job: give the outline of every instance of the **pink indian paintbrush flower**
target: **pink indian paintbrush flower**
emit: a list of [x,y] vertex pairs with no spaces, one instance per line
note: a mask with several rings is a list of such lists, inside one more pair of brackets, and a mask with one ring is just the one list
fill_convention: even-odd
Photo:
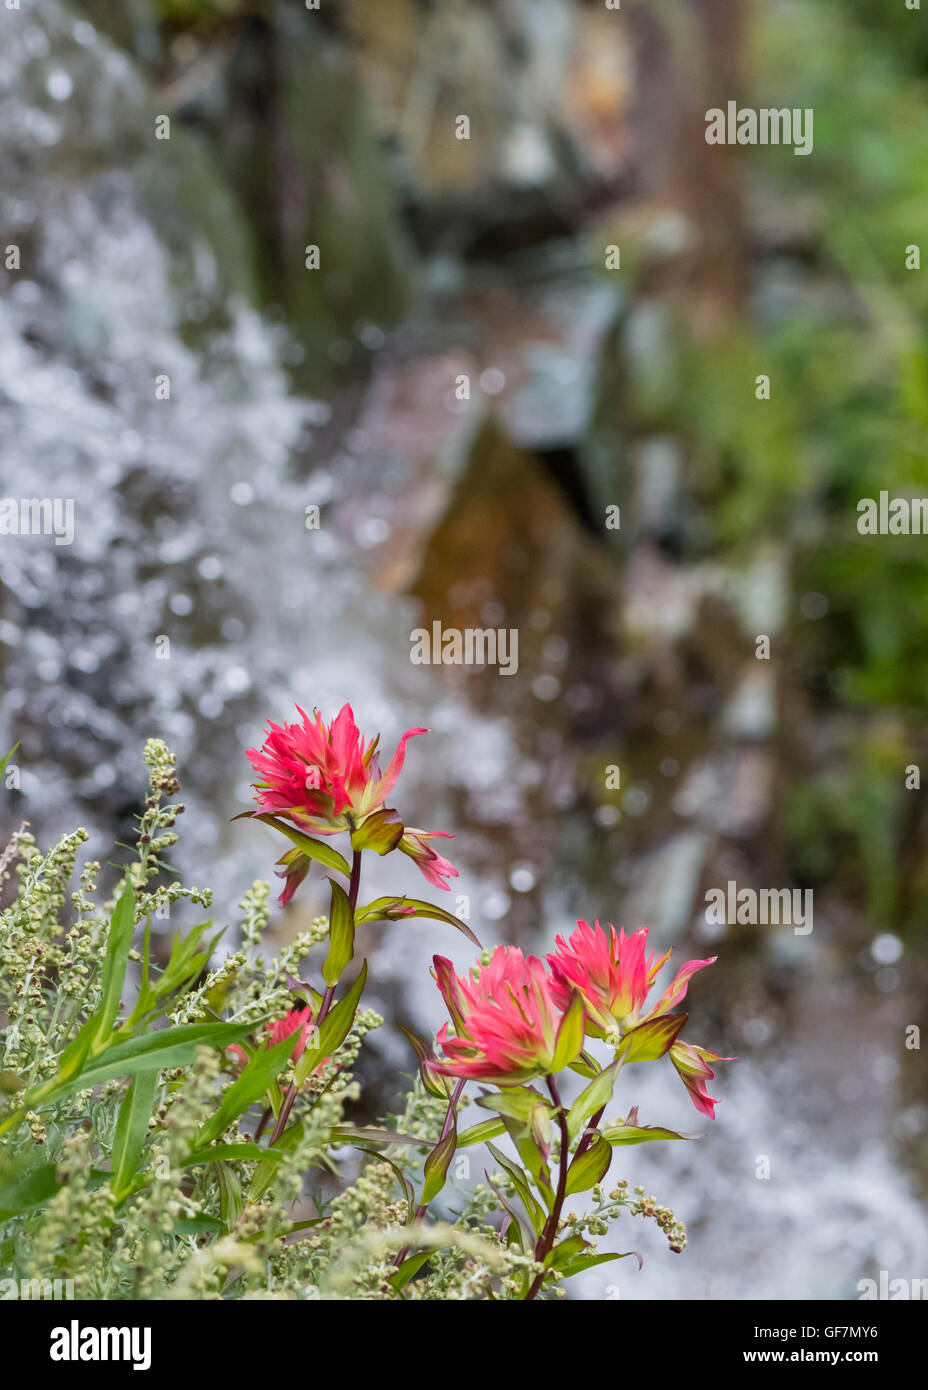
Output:
[[[547,956],[553,979],[551,992],[560,1007],[565,1009],[576,992],[582,997],[588,1033],[616,1042],[631,1029],[664,1017],[685,998],[690,980],[696,972],[715,962],[715,957],[685,963],[648,1013],[642,1013],[657,975],[672,954],[669,950],[659,957],[647,952],[648,928],[640,928],[630,935],[609,925],[608,933],[596,922],[593,927],[581,920],[568,940],[556,937],[557,952]],[[709,1061],[728,1060],[706,1050],[674,1039],[668,1051],[696,1106],[703,1113],[714,1119],[714,1102],[707,1092],[704,1083],[714,1077]]]
[[714,1079],[715,1074],[710,1065],[711,1062],[734,1060],[730,1058],[724,1058],[706,1049],[680,1041],[675,1041],[670,1048],[671,1060],[684,1083],[697,1109],[710,1118],[715,1119],[715,1105],[721,1102],[708,1095],[707,1083]]
[[369,814],[383,807],[402,770],[408,738],[428,732],[421,727],[405,731],[385,773],[381,773],[377,756],[378,736],[365,744],[356,725],[350,704],[346,704],[328,726],[317,709],[312,719],[297,705],[302,723],[276,725],[268,720],[268,732],[261,749],[249,749],[246,754],[262,781],[255,783],[256,799],[263,811],[289,816],[314,833],[335,834],[349,828],[349,816],[356,825]]
[[[498,946],[488,965],[472,970],[470,977],[458,977],[449,959],[435,955],[433,973],[453,1020],[455,1034],[446,1023],[436,1037],[446,1059],[428,1063],[434,1071],[461,1078],[483,1080],[503,1085],[516,1084],[564,1067],[574,1060],[582,1044],[582,1031],[567,1024],[551,993],[551,982],[543,962],[535,956],[524,957],[519,948]],[[568,1045],[568,1033],[575,1034],[575,1045]]]
[[[254,784],[260,813],[287,817],[301,830],[326,837],[350,830],[357,836],[356,847],[370,847],[382,854],[399,847],[412,858],[429,882],[447,889],[443,879],[457,874],[449,862],[430,847],[425,841],[447,833],[405,829],[394,811],[384,805],[402,771],[408,739],[428,732],[423,727],[406,730],[385,771],[381,772],[377,751],[379,735],[366,743],[356,725],[351,706],[346,704],[328,725],[317,709],[312,719],[297,705],[301,723],[276,725],[270,721],[263,746],[246,751],[259,780]],[[308,870],[308,859],[298,848],[283,855],[278,872],[286,881],[280,904],[288,902]]]
[[[296,1061],[303,1055],[310,1039],[314,1025],[314,1017],[310,1004],[300,1004],[287,1012],[283,1018],[270,1022],[266,1027],[264,1037],[264,1046],[268,1048],[282,1042],[286,1038],[298,1033],[291,1059]],[[248,1061],[248,1055],[241,1046],[234,1044],[227,1049],[243,1067]]]
[[666,1013],[685,997],[690,978],[696,971],[715,962],[715,957],[687,962],[648,1013],[642,1016],[646,1000],[658,973],[672,954],[669,950],[658,958],[647,952],[648,928],[641,928],[628,935],[610,924],[607,932],[596,921],[593,926],[581,920],[567,942],[559,935],[556,940],[557,951],[547,956],[553,979],[552,992],[562,1008],[566,1008],[574,990],[582,996],[589,1030],[596,1036],[610,1035]]
[[398,848],[412,859],[430,884],[438,888],[450,891],[450,885],[443,880],[450,877],[458,877],[458,871],[448,860],[426,843],[429,839],[440,838],[453,838],[448,832],[428,832],[407,826],[399,843]]

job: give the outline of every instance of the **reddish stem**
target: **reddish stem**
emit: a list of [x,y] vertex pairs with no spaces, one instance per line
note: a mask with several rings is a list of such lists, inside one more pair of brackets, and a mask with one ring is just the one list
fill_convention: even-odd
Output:
[[[546,1079],[549,1091],[557,1109],[557,1120],[561,1135],[558,1184],[552,1209],[536,1245],[534,1254],[536,1260],[543,1263],[549,1254],[556,1238],[562,1209],[565,1200],[569,1161],[569,1137],[565,1114],[560,1099],[555,1076],[549,1075]],[[548,1272],[545,1268],[537,1274],[523,1301],[533,1301],[540,1289]]]
[[[457,1105],[467,1080],[462,1078],[458,1080],[451,1095],[440,1135],[437,1143],[440,1144],[447,1136],[450,1131],[456,1112]],[[410,1248],[407,1244],[399,1253],[395,1261],[395,1267],[399,1268],[407,1256]],[[426,1213],[428,1204],[420,1204],[417,1208],[413,1219],[418,1222]]]
[[[271,1146],[278,1140],[284,1129],[291,1113],[296,1096],[296,1085],[291,1083],[277,1119],[270,1141]],[[348,895],[352,917],[356,908],[359,889],[361,861],[361,850],[354,850],[353,856]],[[326,989],[315,1024],[316,1031],[321,1026],[331,1008],[334,998],[335,988],[333,984]]]

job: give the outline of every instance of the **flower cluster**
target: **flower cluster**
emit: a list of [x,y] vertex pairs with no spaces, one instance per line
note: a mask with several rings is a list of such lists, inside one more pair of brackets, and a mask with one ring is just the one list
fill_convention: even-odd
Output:
[[[705,1049],[677,1040],[686,1016],[668,1012],[683,1000],[694,972],[714,963],[715,957],[686,962],[649,1011],[644,1012],[649,992],[671,951],[657,958],[647,952],[647,927],[629,934],[580,921],[569,941],[557,936],[555,952],[547,955],[547,964],[512,947],[497,947],[487,965],[463,979],[457,976],[449,960],[435,955],[433,973],[455,1026],[445,1024],[436,1038],[446,1057],[430,1064],[434,1072],[510,1086],[572,1066],[581,1054],[585,1035],[610,1041],[624,1061],[669,1054],[699,1111],[713,1119],[716,1100],[709,1095],[705,1084],[715,1076],[709,1063],[725,1059]],[[572,1009],[582,1009],[583,1027],[570,1032]]]

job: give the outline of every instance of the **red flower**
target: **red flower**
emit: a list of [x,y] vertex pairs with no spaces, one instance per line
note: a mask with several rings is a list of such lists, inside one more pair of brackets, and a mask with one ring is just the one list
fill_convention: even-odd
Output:
[[[566,1009],[574,990],[581,994],[591,1031],[596,1036],[613,1035],[634,1026],[640,1021],[647,996],[660,970],[670,957],[670,950],[655,960],[655,953],[646,954],[648,929],[640,928],[630,935],[609,925],[608,933],[596,922],[592,928],[583,920],[567,941],[562,937],[556,937],[557,952],[547,956],[554,982],[552,988],[560,1007]],[[696,971],[714,962],[715,957],[686,963],[644,1019],[652,1019],[665,1014],[685,997],[689,980]]]
[[[260,812],[285,816],[302,830],[325,836],[351,831],[355,848],[371,848],[381,855],[398,848],[411,857],[431,884],[447,889],[446,878],[457,876],[457,870],[426,842],[437,837],[452,838],[445,832],[429,832],[403,826],[394,810],[384,806],[402,770],[408,738],[428,732],[423,728],[407,729],[385,771],[381,772],[377,754],[379,735],[366,744],[356,725],[351,706],[346,704],[328,726],[317,709],[312,720],[297,706],[302,723],[277,725],[269,721],[267,735],[261,748],[247,749],[247,756],[260,779],[254,784]],[[278,875],[286,880],[279,902],[286,905],[309,870],[309,859],[299,848],[288,850],[279,862]]]
[[570,1064],[579,1050],[579,1045],[569,1057],[558,1057],[558,1042],[563,1020],[550,990],[551,981],[541,960],[532,956],[526,958],[518,948],[497,946],[489,964],[465,979],[457,976],[450,960],[434,956],[434,974],[458,1033],[451,1037],[447,1023],[436,1037],[448,1059],[429,1063],[433,1070],[447,1075],[513,1085]]
[[[268,1048],[295,1034],[299,1034],[292,1055],[292,1061],[298,1060],[305,1051],[310,1040],[314,1025],[314,1016],[309,1003],[301,1003],[292,1009],[282,1018],[267,1024],[264,1036],[264,1047]],[[248,1055],[241,1046],[236,1044],[229,1047],[228,1051],[233,1054],[239,1065],[244,1066],[248,1060]]]
[[458,871],[450,862],[427,844],[427,840],[437,838],[453,838],[448,832],[428,832],[412,828],[406,828],[398,846],[401,851],[411,857],[429,883],[438,888],[450,891],[450,886],[444,879],[458,876]]
[[715,1074],[709,1063],[713,1062],[735,1060],[731,1058],[724,1058],[706,1049],[680,1041],[675,1041],[670,1048],[670,1057],[686,1087],[697,1109],[710,1118],[715,1118],[715,1105],[720,1102],[708,1095],[707,1082],[713,1081]]
[[261,748],[247,750],[247,756],[262,780],[255,784],[256,799],[263,811],[289,816],[301,826],[321,834],[335,834],[361,822],[366,816],[382,807],[402,770],[407,739],[428,732],[421,727],[405,731],[385,773],[381,773],[376,753],[379,735],[365,745],[356,725],[350,705],[346,704],[328,726],[317,709],[312,720],[297,706],[303,723],[278,725],[268,721],[269,731]]

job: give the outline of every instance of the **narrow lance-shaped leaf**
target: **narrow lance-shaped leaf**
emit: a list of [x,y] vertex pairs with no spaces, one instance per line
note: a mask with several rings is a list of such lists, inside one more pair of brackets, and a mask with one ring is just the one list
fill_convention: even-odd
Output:
[[570,1106],[567,1117],[568,1133],[572,1141],[578,1135],[588,1119],[607,1104],[611,1098],[618,1072],[622,1065],[622,1059],[618,1059],[598,1074]]
[[59,1061],[58,1082],[64,1082],[76,1075],[88,1057],[103,1052],[112,1036],[112,1026],[117,1017],[134,926],[135,895],[131,885],[127,885],[119,899],[109,925],[101,982],[101,1004],[95,1013],[86,1020],[74,1038],[62,1051]]
[[449,1131],[435,1146],[426,1158],[424,1166],[424,1183],[421,1198],[421,1205],[427,1205],[444,1187],[451,1161],[455,1153],[457,1141],[456,1127],[453,1121]]
[[118,1199],[129,1191],[137,1174],[151,1115],[158,1074],[157,1070],[140,1071],[132,1081],[120,1108],[116,1126],[111,1157],[111,1173],[110,1186]]
[[410,1256],[401,1264],[399,1268],[389,1281],[390,1285],[398,1292],[402,1290],[435,1252],[431,1250],[426,1250]]
[[245,1201],[240,1180],[234,1169],[224,1162],[216,1162],[214,1168],[218,1182],[220,1201],[220,1215],[227,1229],[231,1229],[239,1220],[245,1207]]
[[2,776],[10,759],[19,747],[19,741],[0,759],[0,778]]
[[458,1141],[458,1147],[463,1148],[486,1142],[505,1133],[505,1124],[501,1119],[482,1121],[468,1128],[460,1133]]
[[202,1128],[196,1139],[196,1147],[203,1147],[219,1137],[230,1124],[242,1115],[258,1100],[264,1096],[271,1084],[287,1064],[298,1042],[300,1032],[296,1032],[270,1047],[261,1048],[249,1059],[240,1075],[224,1094],[218,1108]]
[[528,1215],[536,1234],[540,1233],[546,1223],[547,1215],[531,1191],[527,1177],[520,1168],[492,1143],[486,1144],[496,1162],[507,1172]]
[[554,1057],[551,1067],[552,1072],[557,1073],[563,1070],[573,1062],[582,1050],[584,1038],[584,1010],[581,995],[575,993],[567,1010],[563,1016],[558,1031]]
[[405,897],[383,897],[357,909],[355,916],[356,923],[383,920],[393,921],[416,917],[430,918],[448,923],[460,931],[474,944],[480,948],[479,939],[465,923],[447,910],[423,900],[410,898]]
[[181,1161],[179,1167],[188,1167],[215,1161],[262,1162],[266,1161],[276,1165],[282,1161],[285,1155],[276,1149],[264,1148],[254,1142],[213,1145],[193,1151]]
[[129,951],[131,947],[134,928],[135,894],[131,884],[127,884],[117,903],[110,924],[103,967],[101,991],[101,1004],[97,1014],[97,1026],[91,1037],[91,1052],[96,1053],[106,1044],[119,1010]]
[[362,1141],[372,1144],[397,1144],[423,1148],[427,1143],[422,1137],[378,1127],[357,1127],[346,1125],[340,1125],[333,1128],[330,1132],[332,1143]]
[[347,894],[342,887],[333,880],[329,880],[331,889],[329,940],[329,949],[322,971],[323,979],[328,986],[334,986],[353,958],[355,930],[354,914]]
[[351,1029],[367,976],[367,964],[365,960],[358,976],[342,999],[334,1006],[317,1030],[314,1045],[307,1048],[297,1064],[294,1079],[297,1087],[311,1074],[323,1059],[334,1054]]
[[434,1073],[428,1063],[435,1060],[435,1053],[429,1042],[408,1027],[400,1023],[400,1029],[415,1051],[419,1065],[419,1074],[424,1087],[429,1094],[440,1099],[448,1099],[453,1088],[450,1079],[439,1073]]
[[608,1171],[613,1156],[611,1146],[598,1134],[590,1146],[573,1160],[568,1171],[566,1195],[588,1190],[601,1181]]
[[245,818],[262,821],[281,832],[309,858],[317,861],[326,867],[343,873],[346,877],[350,877],[350,868],[346,860],[337,850],[321,841],[313,838],[270,813],[258,813],[244,812],[231,819],[236,820]]
[[704,1136],[697,1134],[686,1134],[677,1132],[658,1126],[641,1126],[631,1121],[630,1115],[625,1122],[614,1123],[603,1127],[601,1131],[603,1138],[613,1146],[628,1145],[656,1141],[687,1140],[697,1139]]
[[502,1207],[509,1217],[512,1223],[507,1238],[507,1243],[519,1245],[525,1253],[533,1248],[535,1233],[502,1191],[484,1169],[488,1184],[496,1195]]
[[32,1108],[52,1098],[58,1099],[77,1090],[83,1090],[124,1075],[133,1075],[146,1070],[181,1067],[193,1060],[198,1046],[205,1045],[221,1048],[240,1041],[252,1030],[253,1024],[200,1023],[163,1029],[115,1044],[75,1075],[63,1082],[58,1077],[35,1088],[26,1097],[27,1108]]
[[569,1277],[605,1263],[612,1262],[633,1256],[637,1259],[640,1269],[642,1262],[640,1254],[636,1251],[618,1253],[588,1254],[581,1254],[568,1261],[562,1268],[562,1272],[565,1278]]

